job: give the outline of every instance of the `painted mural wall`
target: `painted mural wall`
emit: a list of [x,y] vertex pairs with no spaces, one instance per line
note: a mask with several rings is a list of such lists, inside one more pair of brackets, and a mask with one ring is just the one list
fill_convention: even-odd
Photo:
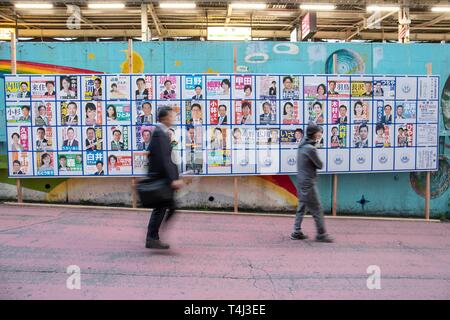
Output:
[[[237,66],[252,73],[329,73],[352,74],[372,73],[381,74],[427,74],[427,65],[431,63],[432,73],[440,75],[441,104],[440,127],[440,170],[432,174],[432,190],[431,215],[437,217],[449,211],[450,191],[450,72],[450,44],[342,44],[270,42],[134,42],[133,69],[134,73],[149,72],[223,73],[233,71],[233,50],[237,50]],[[403,215],[423,216],[425,177],[423,173],[375,173],[371,174],[351,174],[339,175],[338,190],[338,212],[358,214]],[[128,71],[127,42],[41,43],[22,43],[17,46],[18,73],[81,73],[85,72],[116,73]],[[90,179],[31,179],[23,181],[25,200],[33,201],[97,203],[127,205],[131,203],[131,179],[116,178]],[[239,206],[245,210],[294,211],[296,204],[295,176],[239,177]],[[230,208],[233,204],[233,180],[226,178],[194,178],[179,195],[179,204],[184,207],[207,208]],[[0,199],[16,199],[15,179],[6,179],[6,160],[4,144],[5,139],[3,91],[0,95]],[[331,175],[320,175],[319,186],[324,209],[330,212],[331,202]],[[0,73],[10,73],[10,50],[8,42],[0,44]]]

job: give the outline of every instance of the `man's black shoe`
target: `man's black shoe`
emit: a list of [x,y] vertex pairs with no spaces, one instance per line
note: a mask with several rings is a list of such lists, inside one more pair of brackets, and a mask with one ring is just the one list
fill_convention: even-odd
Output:
[[298,233],[294,233],[296,232],[292,233],[290,237],[292,241],[293,240],[303,240],[308,239],[308,236],[302,233],[303,232]]
[[170,247],[169,245],[164,243],[159,240],[147,240],[146,243],[146,248],[153,249],[169,249]]
[[331,243],[334,242],[334,239],[327,234],[326,233],[324,234],[318,234],[316,237],[316,241],[321,242]]

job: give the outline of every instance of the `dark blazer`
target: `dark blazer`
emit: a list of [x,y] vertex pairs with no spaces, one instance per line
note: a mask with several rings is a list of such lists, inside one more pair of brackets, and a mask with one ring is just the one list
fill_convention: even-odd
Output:
[[220,115],[218,118],[218,123],[219,125],[223,124],[227,124],[227,115],[225,116],[224,117],[222,122],[220,122]]
[[179,179],[179,174],[177,165],[173,163],[171,155],[171,151],[169,139],[168,135],[157,125],[154,131],[150,142],[148,159],[149,161],[148,167],[149,169],[148,174],[151,178],[154,174],[155,175],[160,178],[166,178],[171,182]]
[[383,115],[381,119],[381,123],[386,124],[391,124],[392,122],[392,115],[391,113],[388,117],[385,115]]
[[94,145],[90,147],[88,146],[90,146],[89,139],[85,139],[85,144],[86,150],[88,150],[92,151],[97,150],[97,144],[96,146],[97,140],[98,139],[94,139],[93,141]]
[[348,121],[348,119],[346,115],[344,118],[339,117],[336,121],[337,124],[346,124]]
[[[141,97],[139,97],[139,99],[148,99],[149,93],[147,88],[145,89],[144,90],[141,95]],[[139,91],[138,88],[135,92],[135,96],[137,100],[138,99]]]
[[[78,141],[74,139],[72,145],[72,147],[79,147],[79,145]],[[69,140],[64,140],[63,142],[63,146],[68,146],[69,142]]]
[[194,95],[191,100],[198,100],[203,99],[203,95],[201,93],[199,97],[196,96],[198,95]]

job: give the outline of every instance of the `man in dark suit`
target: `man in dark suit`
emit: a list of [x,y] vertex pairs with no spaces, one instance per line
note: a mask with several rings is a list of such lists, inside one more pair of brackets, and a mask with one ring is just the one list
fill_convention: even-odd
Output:
[[135,92],[136,101],[137,100],[141,100],[148,99],[149,97],[149,92],[147,88],[145,88],[146,83],[145,82],[144,78],[138,78],[136,81],[137,89]]
[[85,145],[87,151],[93,151],[97,150],[97,140],[95,136],[95,129],[91,127],[90,127],[86,130],[86,134]]
[[74,129],[70,127],[66,130],[67,139],[63,141],[63,150],[78,150],[79,145],[78,140],[75,139],[75,134]]
[[[149,153],[148,176],[154,178],[167,180],[171,188],[175,190],[180,189],[183,185],[183,181],[179,177],[178,166],[172,161],[170,143],[168,132],[169,128],[173,125],[175,119],[175,115],[173,111],[170,107],[162,107],[158,113],[159,122],[154,130],[152,138],[150,142]],[[161,249],[169,249],[169,245],[164,243],[159,240],[159,229],[167,210],[174,211],[173,207],[164,207],[154,208],[150,218],[146,240],[146,248]]]
[[338,124],[347,124],[348,122],[347,111],[347,107],[345,105],[341,105],[339,109],[339,117],[336,122]]
[[222,104],[223,105],[219,105],[218,111],[219,113],[218,120],[218,124],[221,125],[227,124],[227,109],[226,105]]
[[203,99],[202,91],[202,87],[200,85],[196,85],[195,88],[195,93],[196,93],[192,98],[192,100],[199,100]]
[[384,114],[381,119],[381,123],[386,124],[391,124],[392,122],[392,106],[388,104],[386,104],[384,108]]

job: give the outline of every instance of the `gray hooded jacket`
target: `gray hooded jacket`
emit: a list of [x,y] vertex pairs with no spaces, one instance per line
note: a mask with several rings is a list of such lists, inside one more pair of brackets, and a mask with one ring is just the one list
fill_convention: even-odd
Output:
[[313,201],[318,200],[313,198],[317,195],[317,191],[312,192],[315,188],[317,177],[317,169],[321,169],[323,166],[323,164],[319,157],[315,145],[314,147],[315,141],[305,137],[300,144],[298,149],[297,156],[297,188],[300,201]]

